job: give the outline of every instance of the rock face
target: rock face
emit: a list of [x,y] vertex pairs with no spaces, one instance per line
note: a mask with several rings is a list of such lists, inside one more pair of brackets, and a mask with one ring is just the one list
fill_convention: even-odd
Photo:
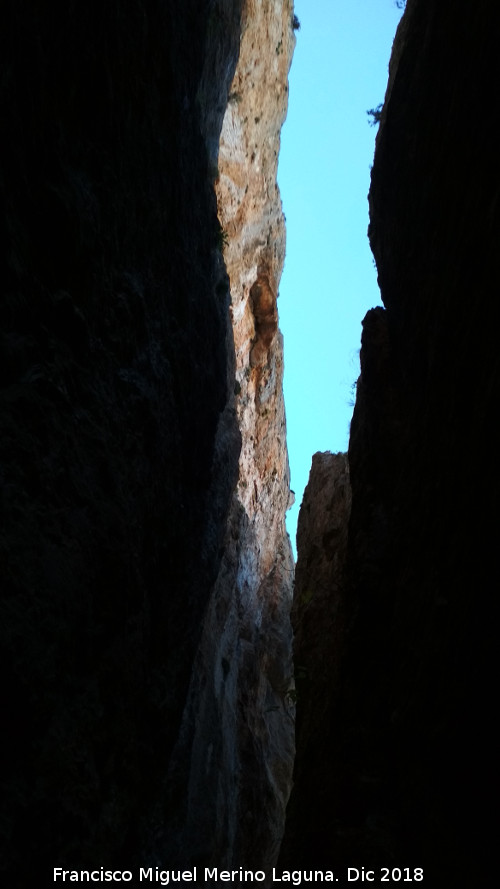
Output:
[[285,537],[283,518],[289,499],[289,476],[282,386],[283,372],[283,343],[278,327],[277,298],[285,251],[285,229],[280,196],[276,180],[281,127],[286,115],[288,100],[288,72],[295,43],[293,28],[293,4],[282,0],[265,0],[261,2],[249,2],[245,5],[239,62],[232,85],[221,135],[217,192],[220,220],[227,237],[225,259],[231,283],[232,315],[236,357],[236,403],[243,444],[240,462],[238,497],[259,539],[260,559],[265,573],[269,573]]
[[[348,461],[345,454],[318,453],[313,456],[311,472],[300,510],[297,534],[298,561],[296,567],[294,604],[292,612],[297,708],[296,739],[298,754],[294,776],[295,786],[287,813],[287,837],[281,858],[297,869],[312,860],[315,867],[320,867],[322,863],[317,853],[318,837],[323,837],[323,828],[331,790],[328,778],[328,769],[331,740],[329,728],[329,715],[332,694],[338,686],[339,657],[345,630],[345,565],[351,498]],[[293,839],[288,846],[288,836]],[[309,859],[303,855],[306,849]]]
[[224,252],[231,288],[231,308],[236,360],[236,410],[242,442],[237,488],[233,500],[221,569],[208,609],[172,776],[174,786],[182,773],[189,782],[182,832],[172,831],[176,845],[170,855],[185,861],[185,847],[192,849],[196,860],[220,866],[245,866],[268,869],[276,862],[291,785],[294,750],[294,694],[290,618],[294,563],[284,520],[290,496],[283,389],[283,342],[278,327],[277,297],[285,250],[285,232],[281,201],[276,181],[280,133],[287,107],[289,70],[294,43],[292,3],[267,1],[245,3],[238,65],[232,83],[222,129],[216,173],[216,189]]
[[[5,211],[2,221],[1,481],[2,677],[6,690],[7,749],[3,757],[2,866],[17,876],[38,878],[45,867],[131,866],[182,853],[182,864],[218,858],[272,860],[282,828],[293,750],[289,618],[292,560],[282,518],[289,495],[276,300],[284,248],[281,208],[275,182],[280,127],[286,108],[286,74],[294,46],[289,2],[244,4],[239,0],[36,4],[7,2],[2,9],[1,84],[3,131],[0,184]],[[218,222],[214,190],[219,135],[226,108],[219,183],[219,214],[229,239],[226,249],[233,301],[233,340],[229,284],[220,249],[227,239]],[[231,85],[242,39],[238,85]],[[248,174],[246,205],[239,176]],[[247,43],[251,38],[265,43],[265,53]]]
[[[425,875],[439,882],[478,877],[488,836],[487,789],[494,762],[491,747],[492,583],[496,590],[498,573],[493,543],[497,526],[493,505],[499,496],[498,431],[493,415],[500,393],[496,344],[497,308],[491,292],[496,272],[499,228],[499,175],[490,117],[493,84],[498,80],[497,32],[490,25],[491,4],[436,4],[423,0],[409,0],[393,46],[388,89],[377,139],[370,194],[370,238],[377,265],[384,307],[370,311],[363,322],[361,371],[348,451],[352,496],[341,621],[328,633],[336,650],[337,674],[322,705],[323,727],[314,744],[298,735],[296,777],[282,859],[284,865],[423,867]],[[337,553],[335,542],[323,539],[303,541],[298,560],[309,559],[316,543],[322,565]],[[313,657],[319,627],[304,627],[300,658]],[[308,595],[298,576],[295,597]],[[331,609],[339,609],[331,581]],[[322,787],[311,800],[310,786]],[[308,568],[316,572],[316,556]]]

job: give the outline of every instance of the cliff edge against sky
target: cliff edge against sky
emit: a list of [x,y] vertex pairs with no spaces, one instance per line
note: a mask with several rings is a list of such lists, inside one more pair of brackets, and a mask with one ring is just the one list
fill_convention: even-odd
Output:
[[[499,176],[491,113],[498,76],[498,32],[491,22],[491,4],[434,3],[429,0],[408,0],[394,43],[371,177],[369,231],[384,307],[369,311],[363,322],[361,365],[348,454],[352,499],[347,546],[333,532],[330,501],[311,496],[321,482],[322,462],[315,458],[304,506],[311,514],[301,518],[302,529],[312,528],[299,547],[295,596],[296,665],[310,666],[298,685],[296,778],[282,853],[283,864],[314,867],[333,861],[356,867],[419,867],[440,881],[476,879],[484,866],[489,835],[488,790],[492,769],[491,703],[493,591],[498,586],[496,505],[499,493],[497,408],[499,396],[496,281],[499,235]],[[330,614],[339,616],[316,662],[317,634],[325,624],[323,582],[330,583]],[[311,711],[307,681],[331,676],[320,715]],[[332,492],[345,486],[345,469],[330,454]],[[332,559],[344,559],[332,577]]]

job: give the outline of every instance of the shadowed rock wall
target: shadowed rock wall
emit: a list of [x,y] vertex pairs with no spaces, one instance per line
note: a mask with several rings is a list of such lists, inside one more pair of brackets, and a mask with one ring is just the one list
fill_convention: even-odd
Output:
[[[340,652],[345,630],[345,566],[351,498],[348,463],[346,454],[317,453],[313,457],[310,475],[301,506],[297,531],[298,562],[296,566],[294,599],[292,613],[297,711],[296,730],[297,755],[294,772],[294,788],[287,812],[286,837],[281,857],[286,867],[297,868],[307,864],[318,868],[324,863],[318,853],[318,845],[328,827],[325,817],[330,805],[331,789],[330,761],[331,739],[329,724],[330,712],[339,682]],[[328,866],[333,866],[333,857]]]
[[165,806],[164,778],[178,732],[204,613],[219,568],[230,501],[237,478],[240,440],[234,408],[234,349],[229,318],[229,284],[223,263],[210,157],[218,138],[239,48],[241,2],[55,2],[44,5],[29,1],[2,4],[0,96],[2,105],[1,176],[2,215],[1,258],[2,321],[0,371],[2,666],[5,753],[2,758],[3,867],[40,876],[46,866],[127,866],[164,844],[161,819],[151,816]]
[[[492,592],[499,585],[496,555],[499,439],[495,416],[499,395],[496,291],[500,186],[491,115],[498,76],[498,33],[491,20],[492,3],[464,4],[409,0],[393,46],[388,89],[377,139],[370,194],[370,234],[385,309],[370,310],[363,323],[361,371],[348,451],[352,496],[342,622],[329,632],[338,679],[332,681],[316,746],[298,746],[295,783],[282,859],[284,866],[424,866],[424,877],[442,880],[477,878],[484,863],[489,834],[488,795],[493,759],[491,746]],[[316,537],[305,542],[298,559],[311,558],[314,571],[314,546],[320,546],[323,561],[337,549]],[[297,668],[312,653],[313,635],[303,633],[296,655]],[[322,794],[310,799],[309,788],[323,779]],[[304,597],[305,587],[298,579],[295,597]],[[338,593],[331,588],[331,608],[336,610]]]

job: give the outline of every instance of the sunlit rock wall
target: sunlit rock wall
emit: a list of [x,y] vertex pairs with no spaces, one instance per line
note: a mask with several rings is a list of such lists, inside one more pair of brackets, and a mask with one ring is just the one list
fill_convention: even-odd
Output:
[[267,573],[275,562],[277,545],[284,536],[283,516],[288,504],[289,480],[282,384],[283,372],[283,343],[278,327],[277,297],[285,252],[285,226],[277,180],[277,170],[281,126],[285,118],[288,101],[288,72],[295,43],[292,4],[289,0],[249,1],[244,8],[239,62],[231,88],[221,136],[216,188],[221,224],[227,239],[224,255],[231,283],[231,310],[235,343],[237,411],[242,437],[238,498],[259,538],[261,570]]
[[182,847],[188,845],[197,860],[222,865],[269,867],[276,860],[291,783],[294,748],[294,701],[290,619],[294,562],[284,522],[290,495],[283,389],[283,341],[278,326],[277,297],[285,250],[285,230],[281,201],[276,179],[281,127],[286,114],[288,97],[288,72],[295,43],[291,2],[250,2],[244,4],[239,60],[229,94],[217,158],[212,159],[223,250],[230,281],[232,318],[236,360],[234,391],[236,411],[242,442],[238,481],[227,532],[221,570],[205,619],[203,636],[192,680],[190,701],[171,779],[174,786],[180,775],[188,775],[189,789],[177,853],[182,859]]

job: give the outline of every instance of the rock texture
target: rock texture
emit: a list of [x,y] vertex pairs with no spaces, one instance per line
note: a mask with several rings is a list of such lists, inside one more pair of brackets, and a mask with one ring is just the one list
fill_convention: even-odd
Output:
[[[349,448],[352,503],[345,575],[343,622],[328,632],[338,669],[323,707],[324,727],[314,744],[298,742],[295,786],[282,864],[424,867],[424,877],[440,883],[476,879],[484,865],[489,838],[487,796],[494,760],[491,742],[492,590],[498,585],[494,540],[498,532],[494,506],[499,496],[498,431],[494,417],[500,386],[496,344],[497,308],[494,298],[499,229],[499,176],[490,113],[498,80],[498,35],[491,25],[491,4],[435,4],[427,0],[409,0],[393,46],[388,88],[377,139],[370,194],[370,234],[385,308],[370,311],[363,322],[361,370]],[[336,553],[335,542],[306,541],[306,559],[317,543],[322,561]],[[318,627],[301,641],[312,659]],[[311,800],[310,781],[316,788],[323,779],[323,789]],[[294,595],[305,596],[301,580]]]
[[[310,475],[301,506],[297,532],[297,548],[299,555],[296,567],[294,604],[292,612],[297,708],[296,741],[298,753],[294,775],[295,786],[287,813],[287,834],[293,838],[290,847],[286,841],[281,857],[296,868],[311,861],[318,867],[323,863],[317,853],[318,837],[322,837],[331,793],[328,766],[332,740],[329,720],[332,694],[338,686],[339,657],[345,632],[346,609],[345,592],[345,566],[351,499],[347,454],[316,453],[313,457]],[[310,858],[304,858],[304,849]]]
[[2,319],[0,370],[2,673],[7,748],[2,759],[2,856],[5,885],[27,885],[55,865],[68,868],[201,865],[267,867],[276,860],[291,782],[294,709],[290,619],[293,561],[283,519],[290,495],[282,388],[283,348],[278,326],[277,295],[285,248],[284,224],[276,178],[280,131],[287,107],[287,76],[294,44],[292,2],[233,0],[52,3],[45,8],[31,0],[2,6],[0,89],[4,138],[0,147]]
[[277,297],[285,250],[285,227],[276,177],[281,127],[287,111],[288,72],[295,43],[292,4],[282,0],[250,2],[244,4],[239,60],[231,86],[214,171],[224,256],[230,280],[232,318],[236,360],[235,390],[237,419],[242,441],[237,489],[232,504],[221,569],[206,616],[181,735],[169,780],[173,788],[189,781],[181,831],[170,831],[175,840],[169,856],[185,862],[185,848],[190,848],[196,861],[229,867],[269,868],[275,863],[283,830],[285,810],[290,791],[294,751],[294,696],[290,618],[294,560],[284,521],[290,495],[283,390],[283,342],[278,327]]
[[[214,191],[214,159],[240,45],[242,4],[237,0],[188,2],[54,3],[45,9],[31,0],[2,5],[1,86],[3,137],[1,146],[2,234],[1,450],[2,670],[6,751],[2,758],[2,868],[16,873],[12,886],[53,866],[122,866],[152,860],[179,844],[185,806],[204,793],[216,815],[203,848],[213,855],[276,846],[288,790],[292,745],[285,683],[290,677],[287,613],[292,563],[283,523],[288,487],[281,382],[281,346],[276,327],[276,298],[284,241],[275,252],[272,238],[283,223],[275,183],[279,128],[286,106],[286,74],[293,42],[289,4],[246,4],[244,32],[273,42],[282,96],[272,114],[264,99],[267,78],[259,60],[250,125],[260,112],[267,128],[244,136],[264,145],[251,186],[256,244],[232,225],[230,255],[245,241],[246,280],[234,280],[235,309],[252,304],[255,321],[246,346],[238,340],[238,377],[243,376],[242,352],[246,347],[248,370],[244,396],[256,405],[246,427],[236,410],[234,343],[229,314],[229,283],[221,255],[222,241]],[[190,682],[210,686],[209,699],[190,693],[196,724],[207,732],[197,739],[183,784],[166,779],[179,755]],[[239,427],[254,438],[245,444],[246,482],[240,469],[239,498],[233,502],[241,443]],[[270,436],[276,439],[270,464],[264,454]],[[272,193],[271,229],[263,205]],[[199,849],[183,848],[185,867]],[[217,720],[225,687],[230,702]],[[208,758],[218,778],[204,777]],[[243,71],[241,90],[252,90]],[[272,823],[259,822],[264,807]],[[205,657],[212,673],[201,673]]]
[[285,226],[277,180],[277,169],[281,127],[286,115],[288,100],[288,74],[295,42],[293,27],[293,4],[287,0],[267,0],[257,3],[250,0],[245,6],[239,62],[229,95],[229,102],[222,129],[216,189],[221,223],[228,240],[224,255],[231,283],[232,315],[236,357],[236,385],[238,418],[243,440],[237,496],[257,533],[261,549],[260,558],[265,574],[270,571],[285,535],[283,517],[289,498],[289,475],[282,385],[283,373],[283,343],[278,327],[277,297],[285,252]]

